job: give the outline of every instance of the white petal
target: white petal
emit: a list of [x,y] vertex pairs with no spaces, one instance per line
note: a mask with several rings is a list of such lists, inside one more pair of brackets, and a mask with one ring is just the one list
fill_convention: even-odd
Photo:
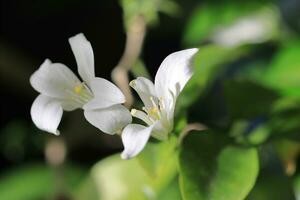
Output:
[[82,33],[81,33],[69,38],[69,42],[77,63],[78,68],[78,72],[83,80],[89,85],[90,85],[90,81],[95,77],[94,62],[94,58],[93,51],[92,47],[90,43],[85,37]]
[[47,59],[44,62],[37,71],[34,72],[30,78],[30,82],[33,88],[44,95],[56,98],[65,99],[69,99],[70,97],[70,93],[73,93],[74,87],[79,84],[80,84],[80,81],[76,76],[69,68],[62,64],[58,63],[51,63],[51,61]]
[[143,102],[146,108],[150,108],[153,107],[153,102],[152,104],[151,98],[153,99],[157,106],[158,102],[158,100],[156,96],[154,84],[149,80],[143,77],[138,77],[138,78],[130,82],[130,86],[135,89],[135,90],[138,94]]
[[198,49],[194,48],[180,51],[173,53],[166,57],[160,66],[157,72],[155,79],[155,90],[158,97],[163,99],[167,110],[170,112],[174,109],[175,101],[177,97],[184,87],[187,82],[191,77],[193,73],[192,65],[191,60],[193,56],[197,53]]
[[193,56],[197,53],[198,49],[194,48],[193,49],[189,49],[180,51],[173,53],[166,57],[160,66],[157,72],[155,79],[155,87],[156,91],[158,94],[158,96],[162,96],[169,90],[170,90],[176,94],[176,85],[179,84],[180,90],[181,91],[189,79],[191,78],[193,71],[191,64],[191,60]]
[[142,151],[150,137],[153,126],[154,125],[147,127],[137,124],[130,124],[124,128],[122,135],[122,140],[124,147],[124,149],[121,155],[122,160],[123,159],[129,159],[135,156]]
[[59,131],[57,129],[62,117],[63,111],[62,106],[61,108],[60,102],[52,98],[43,95],[39,95],[35,100],[32,105],[31,110],[31,117],[35,125],[40,129],[56,135],[59,135]]
[[121,105],[113,105],[113,106],[106,108],[102,109],[90,110],[84,110],[84,114],[87,121],[105,133],[110,134],[114,134],[118,131],[120,130],[132,121],[132,118],[129,111],[123,106]]
[[94,109],[105,108],[116,104],[120,104],[125,102],[125,97],[118,87],[109,81],[102,78],[93,78],[91,82],[90,87],[94,95],[94,99],[93,99],[82,107],[87,110]]
[[74,110],[82,107],[82,104],[73,100],[61,99],[56,99],[60,102],[63,109],[63,110],[68,111],[72,111]]

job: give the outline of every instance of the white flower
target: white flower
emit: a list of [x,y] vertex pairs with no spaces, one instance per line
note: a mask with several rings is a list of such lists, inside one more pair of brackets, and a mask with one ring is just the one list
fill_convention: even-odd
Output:
[[90,123],[104,132],[109,134],[113,134],[131,122],[132,119],[129,111],[121,104],[125,102],[125,98],[121,91],[112,83],[104,79],[95,77],[93,51],[90,43],[82,33],[68,39],[76,60],[78,68],[78,72],[83,81],[79,80],[75,74],[67,67],[60,63],[53,63],[47,58],[38,70],[34,72],[30,79],[30,83],[34,89],[41,93],[35,100],[31,108],[31,117],[36,126],[40,129],[54,134],[59,136],[59,132],[57,129],[62,117],[63,110],[69,111],[74,110],[79,108],[83,108],[85,117]]
[[160,140],[164,140],[168,138],[168,134],[172,131],[173,127],[174,110],[177,98],[187,82],[191,77],[193,73],[191,65],[191,60],[198,50],[194,48],[173,53],[166,57],[159,68],[156,75],[154,84],[149,80],[140,76],[135,80],[131,81],[130,86],[134,88],[140,97],[144,104],[143,111],[134,109],[131,112],[132,116],[138,118],[144,122],[147,126],[136,124],[130,124],[125,127],[122,134],[122,139],[124,147],[124,150],[120,156],[124,159],[128,159],[134,157],[142,150],[149,139],[150,135]]

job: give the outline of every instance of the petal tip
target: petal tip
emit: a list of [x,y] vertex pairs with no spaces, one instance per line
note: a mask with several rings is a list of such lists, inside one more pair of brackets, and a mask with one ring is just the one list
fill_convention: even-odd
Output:
[[60,132],[61,131],[57,130],[54,132],[53,133],[55,136],[59,136],[60,134]]
[[128,160],[132,157],[130,155],[125,152],[122,152],[121,154],[121,158],[124,160]]
[[74,40],[86,40],[86,38],[84,34],[83,33],[79,33],[69,38],[69,42],[72,42]]

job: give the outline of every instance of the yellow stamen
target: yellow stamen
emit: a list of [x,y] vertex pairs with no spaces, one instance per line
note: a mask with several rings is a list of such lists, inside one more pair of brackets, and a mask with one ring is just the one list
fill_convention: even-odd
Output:
[[152,117],[158,119],[160,118],[159,113],[159,111],[157,107],[153,107],[148,110],[148,114]]
[[74,87],[74,91],[76,94],[80,94],[81,93],[83,89],[83,85],[79,84],[81,85],[78,85]]

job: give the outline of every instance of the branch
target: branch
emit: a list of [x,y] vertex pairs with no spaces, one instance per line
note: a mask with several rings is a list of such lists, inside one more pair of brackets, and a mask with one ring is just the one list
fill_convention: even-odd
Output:
[[124,94],[126,98],[125,106],[130,108],[133,103],[133,98],[131,90],[129,86],[129,82],[128,73],[138,58],[141,52],[146,32],[146,23],[144,17],[140,15],[133,18],[132,22],[128,28],[126,35],[126,40],[125,49],[121,58],[119,62],[115,67],[111,73],[112,79],[115,83],[121,90]]

